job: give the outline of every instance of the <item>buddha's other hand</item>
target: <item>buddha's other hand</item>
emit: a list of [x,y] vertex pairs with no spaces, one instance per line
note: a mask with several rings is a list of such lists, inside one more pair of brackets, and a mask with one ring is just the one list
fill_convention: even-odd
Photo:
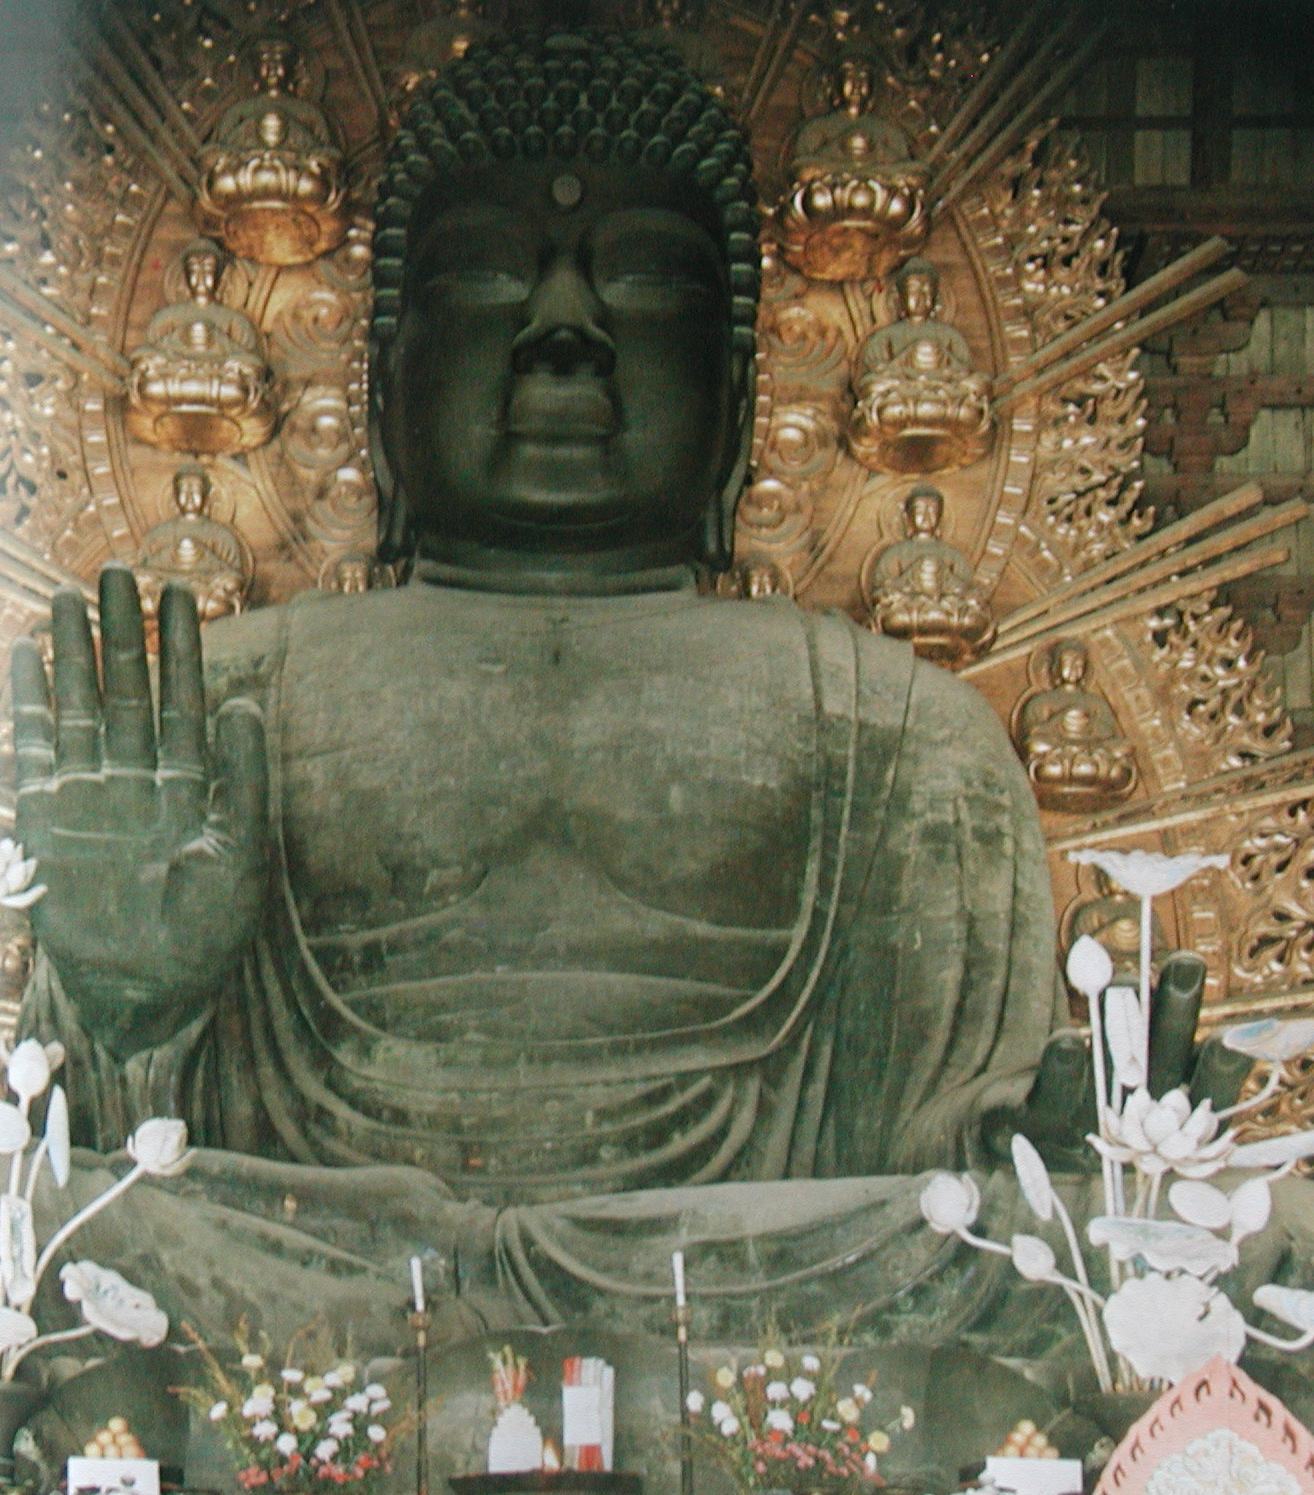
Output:
[[54,707],[41,654],[32,639],[20,639],[12,653],[12,686],[18,778],[17,834],[48,890],[32,911],[34,930],[87,1030],[121,1059],[165,1040],[201,1011],[227,976],[256,931],[267,862],[267,766],[262,718],[251,702],[231,700],[218,713],[212,756],[207,750],[200,636],[194,599],[186,587],[166,586],[160,604],[159,718],[157,731],[137,590],[130,570],[109,566],[100,578],[101,672],[96,657],[84,602],[75,591],[60,591],[53,600]]
[[[983,1119],[983,1137],[990,1155],[1001,1161],[1009,1160],[1012,1134],[1020,1131],[1034,1143],[1052,1167],[1075,1171],[1096,1171],[1100,1165],[1099,1156],[1084,1138],[1097,1130],[1093,1070],[1088,1044],[1081,1034],[1066,1029],[1055,1034],[1046,1045],[1033,1085],[1023,1106],[992,1109]],[[1187,1086],[1193,1106],[1208,1098],[1216,1111],[1234,1104],[1254,1060],[1225,1048],[1217,1035],[1197,1047],[1195,1039],[1206,972],[1203,960],[1188,952],[1177,952],[1166,960],[1152,1001],[1148,1089],[1156,1099],[1175,1087]]]

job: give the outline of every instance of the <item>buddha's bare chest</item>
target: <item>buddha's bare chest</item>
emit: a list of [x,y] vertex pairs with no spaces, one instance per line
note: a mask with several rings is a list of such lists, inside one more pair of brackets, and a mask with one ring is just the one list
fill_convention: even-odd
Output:
[[660,616],[619,629],[540,626],[489,635],[479,628],[379,637],[365,657],[352,647],[290,655],[285,668],[280,716],[281,814],[291,880],[312,930],[421,917],[479,899],[514,923],[517,907],[534,907],[536,919],[579,924],[581,901],[627,900],[646,908],[736,927],[779,928],[798,910],[817,776],[816,720],[805,656],[777,660],[701,658]]

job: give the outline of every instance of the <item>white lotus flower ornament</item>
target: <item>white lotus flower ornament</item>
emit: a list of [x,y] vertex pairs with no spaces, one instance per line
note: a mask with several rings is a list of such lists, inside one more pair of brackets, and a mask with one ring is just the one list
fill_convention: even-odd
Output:
[[1127,1099],[1122,1114],[1107,1113],[1105,1119],[1106,1136],[1089,1135],[1087,1141],[1103,1156],[1117,1163],[1129,1163],[1149,1177],[1161,1176],[1171,1170],[1189,1178],[1206,1178],[1226,1166],[1235,1145],[1232,1132],[1216,1136],[1220,1122],[1207,1099],[1193,1109],[1184,1087],[1171,1090],[1159,1101],[1154,1100],[1147,1089],[1139,1087]]
[[1072,945],[1066,963],[1066,975],[1071,985],[1093,1003],[1111,982],[1114,972],[1112,960],[1103,945],[1091,935],[1082,935]]
[[0,839],[0,906],[21,910],[29,908],[47,892],[46,886],[33,883],[37,865],[36,859],[24,859],[22,846],[7,837]]

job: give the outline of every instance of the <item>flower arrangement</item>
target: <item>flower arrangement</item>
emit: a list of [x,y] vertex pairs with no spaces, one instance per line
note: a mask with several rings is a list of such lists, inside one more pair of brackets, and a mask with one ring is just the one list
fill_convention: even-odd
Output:
[[392,1403],[383,1384],[367,1382],[354,1362],[322,1351],[306,1356],[323,1368],[295,1363],[291,1351],[281,1369],[272,1368],[267,1339],[254,1340],[244,1319],[233,1335],[240,1363],[227,1370],[190,1324],[182,1327],[203,1355],[207,1386],[183,1387],[176,1392],[216,1424],[238,1463],[237,1481],[243,1489],[293,1490],[312,1484],[361,1484],[390,1469],[391,1448],[404,1423],[388,1417]]
[[[1151,900],[1207,867],[1226,866],[1227,857],[1082,850],[1071,859],[1092,862],[1141,899],[1140,989],[1113,984],[1113,963],[1098,941],[1086,936],[1073,943],[1067,976],[1089,1002],[1098,1130],[1086,1138],[1100,1160],[1105,1210],[1087,1223],[1087,1242],[1107,1254],[1108,1293],[1096,1291],[1071,1217],[1034,1146],[1020,1133],[1012,1138],[1012,1157],[1022,1196],[1038,1222],[1056,1228],[1072,1270],[1062,1270],[1054,1246],[1039,1234],[1015,1233],[1007,1245],[972,1232],[980,1207],[980,1192],[970,1175],[934,1174],[921,1194],[921,1212],[930,1227],[985,1252],[1006,1256],[1024,1279],[1061,1287],[1073,1307],[1102,1391],[1141,1390],[1176,1383],[1217,1355],[1236,1363],[1248,1339],[1291,1352],[1314,1345],[1314,1291],[1265,1283],[1252,1294],[1256,1305],[1300,1331],[1296,1338],[1279,1338],[1248,1323],[1216,1280],[1238,1264],[1241,1242],[1265,1228],[1271,1213],[1271,1184],[1314,1153],[1314,1129],[1247,1143],[1228,1122],[1270,1099],[1280,1082],[1282,1064],[1314,1046],[1314,1021],[1263,1019],[1231,1028],[1223,1035],[1226,1046],[1270,1067],[1265,1085],[1251,1100],[1215,1113],[1209,1099],[1193,1105],[1184,1086],[1154,1096],[1149,1086]],[[1225,1189],[1207,1181],[1225,1169],[1250,1171],[1252,1176]]]
[[884,1484],[879,1472],[879,1456],[889,1450],[893,1432],[911,1429],[915,1420],[911,1407],[903,1406],[894,1420],[881,1423],[869,1413],[875,1399],[869,1383],[838,1384],[838,1352],[833,1345],[823,1354],[807,1352],[794,1356],[774,1346],[766,1348],[757,1361],[740,1370],[724,1363],[712,1373],[712,1397],[697,1389],[688,1394],[687,1407],[696,1424],[702,1424],[708,1445],[747,1490],[856,1481],[875,1488]]

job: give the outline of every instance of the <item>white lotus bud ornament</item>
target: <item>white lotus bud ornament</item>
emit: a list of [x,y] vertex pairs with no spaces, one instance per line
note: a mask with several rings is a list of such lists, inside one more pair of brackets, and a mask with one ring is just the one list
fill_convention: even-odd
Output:
[[187,1149],[187,1128],[183,1121],[173,1118],[151,1118],[141,1124],[126,1142],[126,1150],[135,1163],[146,1173],[159,1177],[174,1177],[185,1171],[192,1161],[193,1153]]
[[19,1096],[20,1101],[29,1103],[45,1091],[51,1081],[51,1064],[44,1045],[35,1039],[30,1038],[21,1042],[9,1057],[6,1076],[9,1087]]
[[1088,935],[1082,935],[1072,945],[1066,964],[1067,978],[1071,985],[1091,1002],[1095,1001],[1111,982],[1114,972],[1112,961],[1108,953],[1098,940]]
[[1156,1101],[1145,1087],[1139,1087],[1128,1097],[1121,1116],[1111,1112],[1105,1114],[1105,1136],[1089,1135],[1087,1140],[1103,1156],[1117,1163],[1130,1163],[1151,1178],[1173,1171],[1187,1178],[1206,1178],[1226,1166],[1235,1142],[1231,1131],[1217,1137],[1219,1122],[1208,1099],[1192,1109],[1185,1088],[1175,1088]]
[[934,1232],[945,1235],[955,1234],[967,1229],[975,1222],[980,1208],[980,1190],[970,1175],[954,1175],[944,1171],[934,1175],[921,1191],[919,1202],[922,1215]]

